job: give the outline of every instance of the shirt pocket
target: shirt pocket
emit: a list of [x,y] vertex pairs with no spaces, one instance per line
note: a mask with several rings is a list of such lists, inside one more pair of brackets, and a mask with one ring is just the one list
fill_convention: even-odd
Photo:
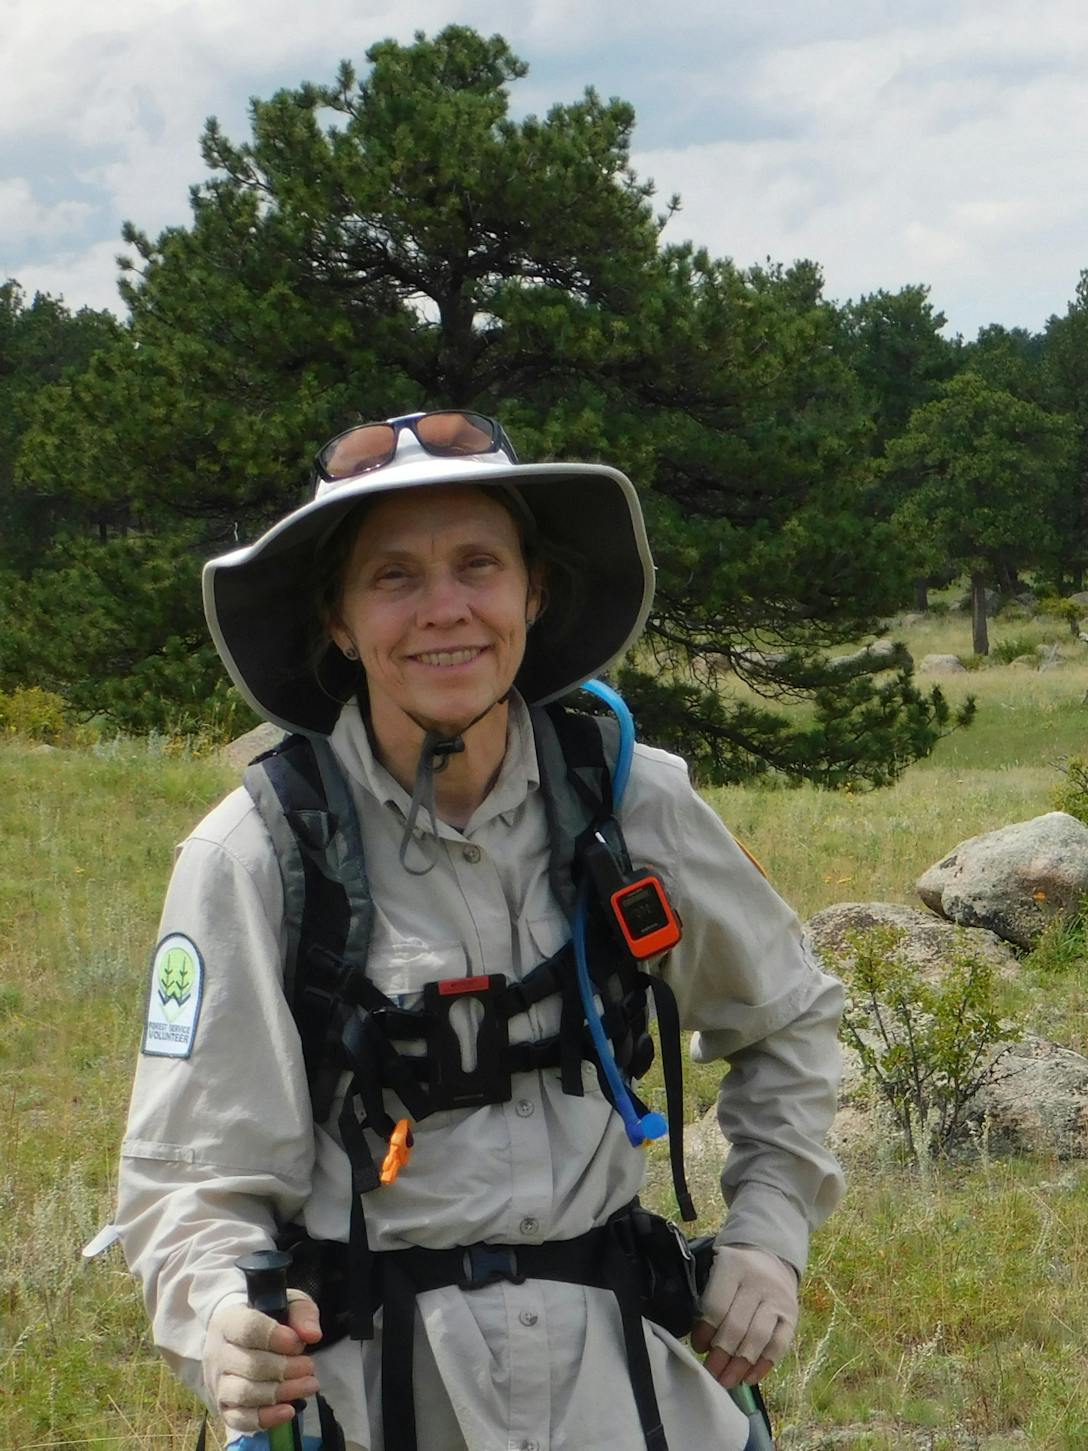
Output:
[[[424,986],[432,982],[470,976],[469,957],[463,944],[455,942],[430,942],[393,933],[386,921],[377,914],[367,962],[367,978],[398,1007],[409,1011],[422,1007]],[[454,1006],[450,1020],[460,1043],[463,1066],[470,1069],[476,1062],[475,1024],[472,1019],[471,999],[466,998]],[[448,1126],[453,1116],[450,1110],[438,1110],[413,1126],[413,1134],[426,1133]],[[427,1053],[425,1038],[397,1037],[392,1043],[398,1053],[405,1057],[421,1057]],[[387,1088],[385,1095],[387,1112],[395,1119],[405,1115],[405,1108],[396,1094]]]
[[424,987],[430,982],[469,976],[468,954],[461,943],[428,943],[420,939],[406,938],[392,940],[376,934],[368,953],[367,978],[400,1007],[412,1009],[421,1002]]

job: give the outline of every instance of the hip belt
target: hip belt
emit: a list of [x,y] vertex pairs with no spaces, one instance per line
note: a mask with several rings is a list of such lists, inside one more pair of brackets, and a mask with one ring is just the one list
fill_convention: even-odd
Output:
[[[417,1451],[413,1377],[415,1298],[428,1290],[456,1287],[468,1294],[501,1281],[553,1280],[609,1290],[615,1296],[620,1315],[629,1377],[647,1451],[669,1451],[654,1388],[642,1319],[650,1319],[679,1337],[688,1335],[713,1256],[713,1240],[709,1236],[690,1245],[678,1228],[635,1203],[615,1213],[605,1224],[576,1237],[537,1245],[480,1243],[446,1249],[415,1247],[373,1254],[369,1307],[383,1306],[381,1371],[383,1431],[386,1451]],[[298,1234],[297,1228],[283,1239],[301,1261],[288,1280],[317,1299],[324,1323],[331,1327],[322,1344],[341,1338],[350,1320],[342,1296],[348,1288],[348,1246],[310,1240]]]

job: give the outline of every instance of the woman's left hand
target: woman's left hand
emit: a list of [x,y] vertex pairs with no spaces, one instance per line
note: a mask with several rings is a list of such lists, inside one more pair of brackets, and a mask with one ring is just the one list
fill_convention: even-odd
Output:
[[797,1274],[793,1267],[772,1253],[750,1246],[720,1246],[715,1249],[713,1267],[697,1313],[697,1322],[690,1340],[696,1352],[708,1351],[705,1368],[726,1388],[758,1382],[782,1356],[792,1340],[799,1314]]

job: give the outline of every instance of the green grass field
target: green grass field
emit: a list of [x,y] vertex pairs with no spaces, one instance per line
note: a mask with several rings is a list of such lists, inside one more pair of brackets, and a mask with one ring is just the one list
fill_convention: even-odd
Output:
[[[149,1344],[138,1299],[116,1250],[86,1265],[78,1249],[110,1215],[116,1158],[145,994],[145,970],[174,843],[233,782],[233,773],[209,761],[165,758],[142,747],[48,752],[12,740],[0,748],[0,1447],[29,1451],[66,1447],[192,1448],[198,1424],[193,1404],[171,1379]],[[796,1349],[767,1386],[787,1446],[814,1451],[824,1447],[1084,1451],[1088,1435],[1088,1166],[1040,1159],[907,1171],[890,1163],[856,1176],[843,1207],[816,1238]],[[729,788],[708,795],[802,914],[845,899],[912,902],[915,877],[963,837],[1048,810],[1063,757],[1086,750],[1088,651],[1061,629],[998,621],[993,633],[1059,639],[1071,658],[1045,675],[996,664],[942,681],[951,700],[972,691],[980,702],[978,724],[946,740],[895,787],[875,794],[825,794],[803,789]],[[1024,1021],[1084,1051],[1085,963],[1068,953],[1056,966],[1035,966],[1013,992]],[[949,618],[905,632],[915,656],[969,649],[969,624]],[[713,1074],[691,1074],[691,1111],[713,1100]],[[664,1204],[660,1155],[651,1174]],[[704,1226],[715,1217],[703,1193]]]

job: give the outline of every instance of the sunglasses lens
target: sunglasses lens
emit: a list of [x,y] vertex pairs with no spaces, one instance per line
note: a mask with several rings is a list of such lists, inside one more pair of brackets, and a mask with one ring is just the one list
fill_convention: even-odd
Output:
[[424,415],[415,421],[414,429],[421,443],[430,453],[441,456],[455,456],[481,454],[492,449],[495,439],[494,428],[489,419],[477,414],[451,411]]
[[388,463],[394,457],[396,432],[392,424],[378,423],[358,427],[331,441],[319,456],[318,463],[332,480],[346,479]]

